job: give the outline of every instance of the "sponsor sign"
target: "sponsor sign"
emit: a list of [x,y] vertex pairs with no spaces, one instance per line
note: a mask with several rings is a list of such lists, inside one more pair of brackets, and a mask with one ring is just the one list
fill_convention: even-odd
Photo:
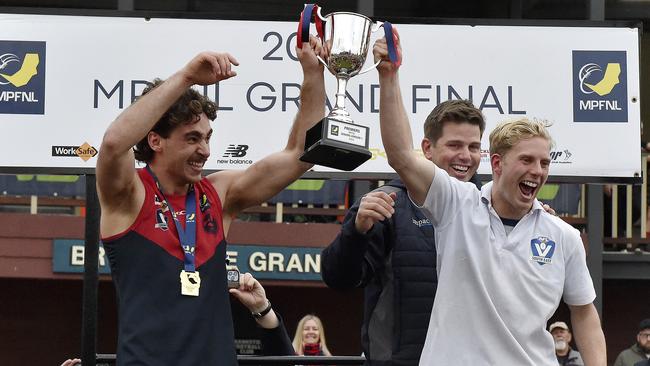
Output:
[[[220,106],[210,145],[212,154],[204,167],[208,171],[243,168],[284,147],[299,106],[302,74],[295,52],[295,22],[223,20],[135,18],[0,14],[0,24],[5,24],[0,49],[0,82],[3,98],[0,104],[0,167],[56,168],[65,172],[86,172],[96,166],[92,151],[79,151],[75,159],[65,159],[50,152],[52,146],[99,142],[110,123],[141,94],[149,80],[170,76],[207,45],[214,44],[238,58],[237,77],[212,85],[194,87]],[[487,151],[489,132],[502,120],[525,116],[552,121],[551,133],[561,153],[549,172],[553,176],[577,177],[589,181],[590,177],[627,178],[641,175],[640,136],[639,30],[632,28],[398,24],[405,56],[409,61],[400,67],[401,93],[416,147],[423,137],[422,125],[433,108],[446,99],[469,99],[485,114],[487,124],[481,148]],[[367,144],[374,157],[347,175],[363,173],[365,177],[393,172],[385,157],[379,126],[379,90],[377,73],[373,71],[349,79],[346,106],[356,126],[367,127]],[[353,143],[363,141],[366,134],[339,128],[327,133]],[[326,71],[326,111],[332,108],[336,79]],[[315,165],[312,174],[326,176],[335,169]],[[489,156],[483,156],[479,174],[490,174]],[[27,54],[39,55],[34,76],[21,68],[36,64],[36,57]],[[562,163],[565,149],[571,153],[570,164]],[[24,150],[24,136],[30,136],[30,149]],[[159,47],[161,38],[176,47]],[[442,49],[451,57],[439,57],[435,50]],[[428,47],[420,47],[420,39],[428,39]],[[223,34],[235,34],[239,37],[219,37]],[[128,40],[129,52],[124,52],[124,45]],[[191,34],[204,34],[199,40]]]
[[572,57],[573,67],[573,92],[574,122],[628,122],[627,63],[627,56],[625,51],[573,51]]
[[[53,273],[84,273],[85,243],[83,240],[75,239],[53,239]],[[98,261],[100,274],[109,274],[110,270],[108,260],[103,245],[99,242],[99,259]]]
[[253,160],[246,158],[250,146],[246,144],[229,144],[222,155],[221,158],[217,159],[217,164],[240,165],[249,165],[253,164]]
[[45,99],[46,43],[37,41],[22,41],[0,40],[0,114],[44,114]]
[[[320,253],[323,248],[247,245],[228,245],[227,252],[229,260],[229,268],[236,268],[242,273],[249,272],[259,279],[314,281],[320,281]],[[53,273],[83,273],[85,245],[83,240],[75,239],[54,239],[53,244]],[[100,242],[99,253],[99,273],[104,274],[110,274],[108,259],[103,246]]]
[[52,146],[52,157],[79,157],[85,162],[97,155],[98,151],[97,149],[86,142],[85,142],[80,146]]

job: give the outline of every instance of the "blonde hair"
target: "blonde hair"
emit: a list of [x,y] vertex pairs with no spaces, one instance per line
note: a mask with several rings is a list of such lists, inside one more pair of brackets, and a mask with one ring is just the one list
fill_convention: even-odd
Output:
[[327,347],[325,333],[323,325],[320,319],[316,316],[312,314],[308,314],[303,317],[299,322],[297,326],[293,341],[293,345],[295,352],[299,355],[303,355],[303,345],[304,347],[303,338],[303,331],[306,321],[311,320],[315,321],[319,329],[319,343],[322,351],[325,356],[331,356],[331,353]]
[[523,140],[535,137],[540,137],[545,139],[550,142],[551,147],[555,145],[547,128],[553,124],[545,120],[529,119],[524,117],[517,119],[504,121],[498,124],[489,136],[490,151],[490,155],[496,154],[503,155],[519,142]]

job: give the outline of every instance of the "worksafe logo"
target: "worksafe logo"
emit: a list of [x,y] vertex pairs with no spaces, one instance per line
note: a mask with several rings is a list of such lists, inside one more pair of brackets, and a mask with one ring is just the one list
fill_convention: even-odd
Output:
[[0,40],[0,113],[9,114],[44,114],[45,94],[45,63],[46,49],[45,42],[27,41],[6,41]]
[[573,90],[574,122],[628,122],[627,93],[627,78],[626,51],[573,51]]
[[85,142],[80,146],[52,146],[52,157],[79,157],[85,162],[97,155],[98,151],[97,149],[86,142]]

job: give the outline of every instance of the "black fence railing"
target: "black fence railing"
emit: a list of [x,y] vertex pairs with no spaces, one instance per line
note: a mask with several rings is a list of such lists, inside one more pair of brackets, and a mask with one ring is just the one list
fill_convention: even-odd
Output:
[[[362,365],[365,361],[365,357],[361,356],[245,356],[241,355],[237,357],[239,365],[326,365]],[[116,362],[116,354],[97,354],[96,360],[98,366],[113,366]]]

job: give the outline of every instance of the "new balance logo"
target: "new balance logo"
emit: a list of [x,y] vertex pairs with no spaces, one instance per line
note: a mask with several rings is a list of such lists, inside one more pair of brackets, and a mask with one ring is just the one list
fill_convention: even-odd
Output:
[[248,150],[249,146],[250,145],[238,145],[230,144],[227,148],[222,157],[233,157],[238,158],[246,156],[246,151]]

